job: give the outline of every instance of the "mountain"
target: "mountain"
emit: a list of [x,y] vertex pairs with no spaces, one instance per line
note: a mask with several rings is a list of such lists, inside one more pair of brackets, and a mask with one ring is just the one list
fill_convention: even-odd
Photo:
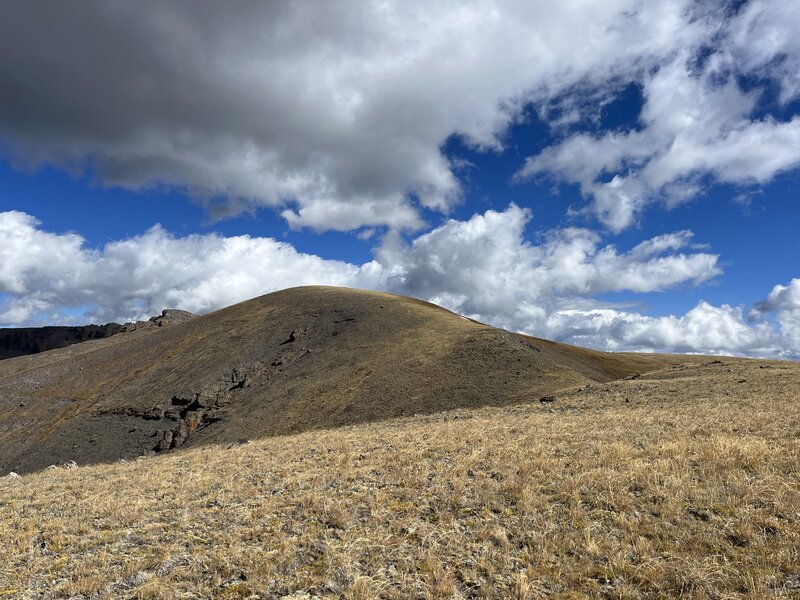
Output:
[[276,292],[167,327],[142,327],[66,348],[0,361],[0,472],[28,472],[63,462],[93,463],[168,451],[177,448],[330,428],[444,410],[534,402],[597,382],[607,382],[692,359],[677,356],[603,353],[506,332],[462,317],[435,305],[407,297],[342,288],[312,286]]

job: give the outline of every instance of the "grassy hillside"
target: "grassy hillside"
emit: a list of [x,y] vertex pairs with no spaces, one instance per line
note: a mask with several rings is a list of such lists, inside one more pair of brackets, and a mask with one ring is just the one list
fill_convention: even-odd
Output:
[[53,470],[0,481],[0,598],[586,598],[748,598],[797,597],[800,593],[800,364],[707,358],[612,383],[583,385],[551,404],[469,408],[269,438],[237,446],[207,445],[129,462]]
[[28,472],[72,460],[81,464],[127,458],[184,447],[307,431],[458,408],[517,404],[593,382],[604,382],[685,359],[667,356],[607,354],[516,335],[465,319],[432,304],[394,295],[331,287],[304,287],[271,294],[169,327],[121,333],[111,338],[0,362],[0,471]]

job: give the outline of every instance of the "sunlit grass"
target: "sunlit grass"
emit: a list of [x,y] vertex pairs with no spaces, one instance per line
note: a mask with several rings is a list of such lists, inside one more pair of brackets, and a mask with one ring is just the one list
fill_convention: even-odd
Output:
[[0,482],[0,598],[54,597],[227,598],[310,596],[356,598],[568,598],[591,597],[636,598],[763,598],[800,595],[800,368],[789,364],[761,370],[758,363],[732,362],[735,373],[704,365],[635,381],[623,381],[565,395],[552,406],[532,405],[456,412],[256,441],[234,448],[208,447],[125,463],[54,470]]

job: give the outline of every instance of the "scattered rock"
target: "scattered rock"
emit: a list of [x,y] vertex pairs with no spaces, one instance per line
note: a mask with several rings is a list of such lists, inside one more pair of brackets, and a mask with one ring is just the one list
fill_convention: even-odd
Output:
[[710,517],[708,513],[702,510],[697,509],[693,508],[687,508],[686,511],[688,514],[701,521],[705,522],[709,521]]
[[317,540],[312,544],[310,549],[319,556],[326,554],[329,550],[328,545],[321,540]]
[[164,418],[165,412],[163,408],[159,407],[154,407],[139,416],[145,420],[160,420]]
[[75,461],[69,461],[60,465],[52,464],[47,467],[46,470],[57,470],[62,468],[65,469],[73,469],[79,467]]
[[788,590],[800,590],[800,571],[787,577],[784,582],[784,588]]
[[155,574],[160,577],[167,575],[173,571],[176,567],[189,565],[191,561],[190,556],[186,554],[179,554],[168,559],[156,570]]
[[553,403],[557,401],[557,397],[552,395],[545,395],[547,396],[542,396],[538,401],[542,404],[549,404]]
[[281,343],[280,345],[284,345],[295,342],[296,340],[296,332],[297,331],[293,330],[290,334],[288,339]]
[[535,352],[541,352],[541,349],[538,347],[519,336],[511,334],[508,338],[512,341],[515,342],[524,347]]
[[125,591],[142,585],[148,582],[153,576],[152,574],[142,571],[140,571],[128,577],[113,583],[109,587],[109,591]]
[[220,587],[222,591],[226,591],[230,593],[233,590],[245,592],[246,591],[246,587],[245,583],[248,579],[245,573],[240,573],[239,577],[234,577],[227,580],[223,582]]
[[768,525],[764,527],[764,531],[766,535],[773,536],[777,536],[780,534],[780,530],[776,527],[771,525]]
[[173,447],[173,431],[168,430],[163,432],[162,437],[159,441],[155,448],[155,450],[159,452],[168,450]]

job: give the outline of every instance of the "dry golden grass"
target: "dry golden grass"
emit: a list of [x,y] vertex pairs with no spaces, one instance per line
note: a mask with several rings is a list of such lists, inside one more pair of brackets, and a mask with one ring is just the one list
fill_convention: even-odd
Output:
[[279,598],[283,597],[400,598],[598,598],[759,598],[800,596],[800,365],[727,360],[721,364],[694,365],[563,394],[556,404],[465,410],[261,440],[232,448],[210,446],[126,463],[52,470],[0,482],[0,598]]

